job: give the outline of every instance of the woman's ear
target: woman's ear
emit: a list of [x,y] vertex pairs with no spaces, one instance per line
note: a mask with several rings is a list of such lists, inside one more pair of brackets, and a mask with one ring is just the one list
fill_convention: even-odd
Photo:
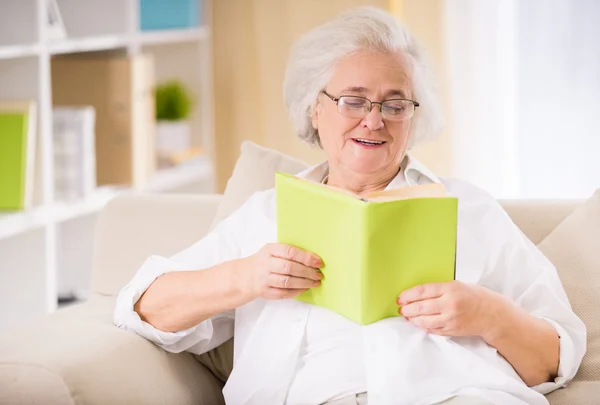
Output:
[[313,128],[318,131],[318,121],[320,109],[320,103],[318,99],[317,100],[313,106],[311,106],[310,112],[312,123]]

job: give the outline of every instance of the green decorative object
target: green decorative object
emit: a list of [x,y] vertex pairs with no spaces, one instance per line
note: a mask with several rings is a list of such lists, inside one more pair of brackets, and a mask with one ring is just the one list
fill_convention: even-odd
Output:
[[189,118],[192,109],[194,105],[194,101],[192,96],[185,86],[179,81],[173,80],[158,85],[155,89],[156,117],[156,121],[185,121]]

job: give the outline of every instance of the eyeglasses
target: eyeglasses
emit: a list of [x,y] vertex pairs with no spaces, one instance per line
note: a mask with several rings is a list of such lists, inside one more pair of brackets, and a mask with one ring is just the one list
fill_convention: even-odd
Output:
[[343,95],[336,98],[324,91],[321,92],[337,104],[338,113],[349,118],[361,119],[367,116],[371,111],[374,104],[378,104],[380,112],[385,119],[397,121],[405,120],[411,118],[414,114],[415,110],[420,104],[415,101],[407,99],[392,99],[381,102],[373,102],[366,98],[358,96],[351,96]]

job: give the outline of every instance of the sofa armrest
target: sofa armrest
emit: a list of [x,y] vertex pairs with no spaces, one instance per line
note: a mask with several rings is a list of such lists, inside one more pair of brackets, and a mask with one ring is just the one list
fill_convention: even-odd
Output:
[[95,296],[86,303],[58,311],[54,314],[45,316],[33,323],[0,335],[0,404],[28,405],[36,404],[55,405],[78,404],[189,404],[223,404],[222,383],[189,353],[173,354],[165,351],[133,333],[121,330],[111,322],[116,298]]
[[573,381],[565,388],[559,389],[547,395],[547,398],[551,405],[597,405],[600,398],[600,381]]
[[132,277],[146,259],[153,255],[170,256],[186,248],[199,240],[208,232],[222,197],[218,195],[198,194],[189,195],[141,194],[126,194],[112,200],[100,213],[95,228],[91,291],[104,295],[116,295]]

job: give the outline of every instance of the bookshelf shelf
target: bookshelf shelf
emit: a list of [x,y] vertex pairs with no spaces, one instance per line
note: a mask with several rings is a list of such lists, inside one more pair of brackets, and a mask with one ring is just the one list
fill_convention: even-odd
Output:
[[136,43],[143,45],[162,45],[173,44],[206,40],[210,35],[208,27],[199,27],[201,28],[147,32],[131,35],[112,35],[78,38],[61,40],[49,43],[45,46],[39,43],[33,44],[0,46],[0,59],[13,59],[38,56],[41,50],[47,48],[50,55],[55,55],[102,51],[106,51],[126,48]]
[[158,193],[180,188],[190,184],[207,183],[211,181],[212,174],[212,167],[209,158],[204,158],[170,168],[159,170],[143,189],[136,190],[126,187],[100,187],[89,197],[83,200],[67,202],[56,202],[49,206],[42,206],[33,208],[27,211],[21,212],[0,214],[0,240],[13,237],[34,230],[41,228],[51,223],[60,223],[75,219],[98,212],[112,199],[123,193],[134,191]]
[[47,224],[50,216],[49,217],[48,207],[40,206],[26,211],[15,213],[6,213],[0,214],[0,240],[13,237],[34,230],[41,228]]
[[98,212],[113,198],[114,198],[124,191],[119,189],[111,188],[104,189],[100,188],[91,196],[81,201],[65,202],[58,202],[53,205],[51,212],[51,220],[56,223],[64,222],[75,219]]
[[16,45],[0,46],[0,60],[5,59],[13,59],[20,58],[37,56],[40,52],[40,48],[39,44],[28,44],[26,45]]
[[[49,1],[45,0],[19,0],[0,3],[0,101],[27,100],[35,101],[37,109],[37,125],[34,191],[35,207],[21,212],[0,212],[0,305],[10,307],[17,305],[6,291],[22,291],[21,300],[27,300],[36,311],[23,312],[17,317],[23,321],[40,315],[39,311],[52,312],[57,309],[62,275],[89,273],[94,217],[111,199],[128,192],[172,193],[177,192],[209,192],[213,190],[214,178],[213,160],[214,148],[211,22],[212,0],[201,0],[200,26],[194,28],[148,31],[140,31],[140,0],[57,0],[66,33],[65,39],[57,39],[56,31],[47,26]],[[117,56],[132,58],[149,53],[154,64],[150,77],[154,77],[154,83],[176,79],[188,86],[198,101],[190,118],[191,143],[203,150],[205,158],[196,159],[175,167],[156,171],[145,185],[140,187],[102,186],[83,200],[62,202],[54,189],[55,174],[62,171],[55,161],[55,146],[54,123],[57,116],[56,107],[63,105],[59,100],[60,92],[55,80],[58,63],[80,59],[60,56],[120,50]],[[0,329],[11,326],[10,319],[0,314]],[[109,53],[98,56],[107,57],[114,56]]]
[[209,159],[202,159],[181,165],[171,168],[160,170],[149,183],[144,190],[150,192],[164,192],[173,189],[177,189],[192,183],[206,182],[210,181],[213,173],[211,163]]
[[156,174],[142,190],[135,190],[125,187],[101,187],[90,197],[82,201],[66,202],[62,203],[58,202],[54,204],[50,214],[51,220],[58,223],[67,221],[98,212],[112,199],[123,193],[134,191],[145,192],[167,192],[193,183],[208,182],[212,175],[212,171],[209,159],[203,159],[176,167],[160,170]]
[[129,38],[125,36],[113,35],[74,39],[68,39],[51,43],[48,46],[49,53],[52,55],[68,54],[88,52],[113,50],[127,47],[131,42]]

